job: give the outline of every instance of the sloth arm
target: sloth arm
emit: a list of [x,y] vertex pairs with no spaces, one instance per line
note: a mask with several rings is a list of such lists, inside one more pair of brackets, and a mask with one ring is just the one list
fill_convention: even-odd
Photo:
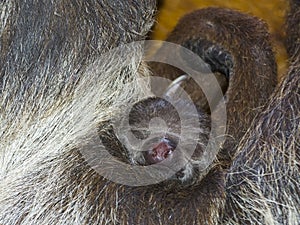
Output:
[[[251,222],[257,224],[266,224],[271,221],[283,224],[299,224],[300,218],[300,174],[299,164],[300,152],[300,59],[299,51],[300,43],[296,41],[300,36],[299,22],[300,16],[299,1],[291,1],[291,11],[288,17],[287,28],[288,41],[287,46],[288,52],[290,56],[290,68],[285,79],[278,85],[269,102],[265,107],[263,112],[254,121],[249,130],[245,135],[239,145],[234,162],[227,177],[227,199],[226,203],[227,213],[223,222],[243,224]],[[251,215],[246,213],[252,211]]]

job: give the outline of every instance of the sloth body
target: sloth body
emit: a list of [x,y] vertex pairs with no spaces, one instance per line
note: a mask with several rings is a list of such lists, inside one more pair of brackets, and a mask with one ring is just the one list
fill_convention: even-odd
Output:
[[[184,82],[183,87],[195,102],[197,113],[193,115],[202,125],[195,153],[189,160],[181,153],[178,158],[173,157],[173,149],[181,137],[178,117],[168,101],[156,98],[145,99],[149,86],[141,82],[139,78],[151,74],[143,58],[142,44],[118,50],[114,55],[104,54],[113,48],[133,41],[142,40],[152,25],[155,6],[155,1],[57,1],[47,2],[32,0],[26,2],[6,1],[1,3],[0,29],[1,33],[0,59],[1,63],[0,78],[1,107],[0,158],[0,224],[188,224],[298,224],[300,216],[299,169],[299,133],[300,107],[299,94],[300,62],[298,38],[300,34],[299,22],[300,18],[299,2],[291,1],[291,12],[288,18],[289,51],[291,66],[287,77],[273,92],[276,81],[276,65],[266,25],[259,19],[227,9],[211,8],[200,10],[188,15],[182,19],[167,40],[188,48],[203,58],[216,75],[225,95],[228,119],[225,140],[214,160],[205,170],[200,170],[197,163],[201,158],[211,130],[211,115],[219,108],[218,99],[210,113],[203,95],[194,84]],[[94,130],[112,155],[129,166],[135,164],[145,167],[167,160],[171,163],[184,160],[184,166],[169,179],[147,186],[130,186],[116,183],[102,176],[84,158],[79,148],[90,145]],[[139,128],[146,128],[153,115],[164,119],[170,130],[151,142],[137,154],[132,153],[112,130],[110,121],[123,116],[123,105],[133,105],[130,124],[139,129],[135,130],[136,136],[145,136]],[[172,80],[177,78],[182,72],[165,65],[149,64],[152,73]],[[164,58],[163,45],[156,55]],[[109,166],[107,158],[101,158],[99,162]],[[186,61],[178,52],[174,59]],[[189,104],[178,101],[183,108]]]

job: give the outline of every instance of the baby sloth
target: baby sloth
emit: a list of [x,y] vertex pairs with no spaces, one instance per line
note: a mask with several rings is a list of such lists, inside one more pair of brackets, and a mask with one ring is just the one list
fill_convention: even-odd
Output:
[[[213,151],[208,146],[211,130],[211,121],[210,116],[194,105],[184,94],[178,95],[180,92],[179,85],[187,81],[189,76],[183,75],[171,83],[165,93],[162,97],[150,97],[136,103],[130,108],[129,112],[124,114],[128,119],[128,129],[124,129],[120,132],[115,133],[112,129],[100,129],[100,137],[102,142],[111,154],[124,159],[122,160],[132,165],[144,166],[159,165],[163,174],[165,169],[173,171],[172,176],[166,178],[167,181],[177,181],[181,184],[190,184],[204,177],[211,166],[213,159],[209,153]],[[108,144],[113,137],[116,142],[122,143],[119,149],[122,153],[118,155],[113,147]],[[210,143],[211,148],[214,145]]]
[[[160,76],[174,81],[162,98],[156,97],[148,98],[133,105],[128,115],[128,132],[124,134],[116,133],[111,129],[100,129],[100,138],[112,155],[118,156],[131,165],[149,166],[158,165],[173,171],[173,175],[167,177],[166,182],[171,183],[175,180],[182,184],[201,185],[216,176],[222,180],[226,170],[230,167],[236,151],[236,147],[254,119],[273,91],[276,83],[276,66],[273,52],[269,40],[266,24],[252,16],[241,14],[235,11],[217,8],[208,8],[208,9],[196,11],[183,17],[168,37],[166,41],[182,46],[198,55],[207,65],[213,73],[204,72],[206,77],[215,76],[223,92],[222,98],[214,98],[213,108],[207,110],[207,102],[201,88],[186,78],[180,79],[181,71],[169,65],[160,63],[151,63],[150,67],[154,76]],[[184,55],[180,50],[171,54],[167,44],[163,44],[156,54],[155,58],[177,60],[181,61],[195,70],[203,72],[194,61]],[[225,119],[227,123],[223,125],[226,130],[221,136],[212,130],[217,126],[212,121]],[[188,94],[192,101],[175,93],[176,86],[180,86]],[[214,116],[220,109],[220,103],[224,99],[227,115],[218,113],[219,118]],[[117,147],[112,148],[111,141],[119,143]],[[209,82],[208,86],[213,91],[215,90]],[[219,138],[224,138],[224,142],[219,142]],[[211,96],[215,96],[215,92],[211,92]],[[230,34],[235,34],[234,40]],[[225,32],[229,36],[224,36]]]
[[203,166],[203,161],[209,148],[206,147],[208,143],[210,131],[210,117],[200,110],[195,108],[191,103],[180,99],[174,101],[171,99],[165,99],[158,97],[152,97],[137,103],[133,106],[129,114],[129,123],[132,133],[139,141],[143,142],[141,149],[129,150],[131,162],[135,164],[146,166],[154,164],[160,164],[174,170],[174,175],[169,179],[178,180],[184,183],[192,182],[194,178],[205,175],[208,165]]

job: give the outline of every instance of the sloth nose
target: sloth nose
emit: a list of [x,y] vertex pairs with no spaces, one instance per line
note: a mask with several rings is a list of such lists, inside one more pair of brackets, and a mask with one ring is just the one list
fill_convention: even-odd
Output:
[[174,149],[169,143],[165,141],[161,141],[151,149],[147,151],[146,150],[145,159],[148,164],[155,164],[161,162],[166,159],[172,156]]

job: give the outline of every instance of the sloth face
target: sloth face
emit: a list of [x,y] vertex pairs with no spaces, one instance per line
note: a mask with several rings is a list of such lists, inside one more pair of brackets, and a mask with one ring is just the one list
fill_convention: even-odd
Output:
[[[188,183],[198,179],[206,173],[207,169],[200,168],[200,162],[206,150],[206,146],[208,142],[210,131],[210,117],[199,110],[194,111],[190,109],[190,104],[182,100],[177,100],[171,103],[163,98],[155,97],[146,99],[135,104],[131,109],[129,116],[129,123],[132,133],[138,141],[140,141],[139,149],[130,148],[125,145],[129,160],[133,164],[147,166],[155,164],[162,164],[170,169],[177,165],[183,165],[178,171],[174,171],[174,175],[169,179],[178,180],[184,183]],[[185,119],[179,115],[184,114]]]

